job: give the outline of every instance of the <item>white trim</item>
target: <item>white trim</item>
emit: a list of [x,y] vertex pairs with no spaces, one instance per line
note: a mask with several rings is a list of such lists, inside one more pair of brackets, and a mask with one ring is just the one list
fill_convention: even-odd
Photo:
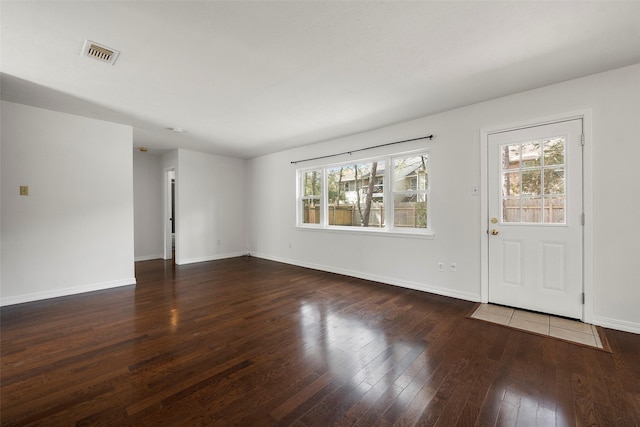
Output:
[[322,271],[348,276],[395,286],[421,291],[443,296],[455,298],[468,301],[479,302],[478,296],[475,294],[447,289],[416,282],[399,280],[394,278],[363,273],[358,271],[345,269],[324,265],[302,262],[285,258],[275,257],[258,253],[249,254],[254,257],[297,266]]
[[377,227],[337,226],[330,226],[324,227],[313,225],[298,225],[295,230],[306,231],[349,234],[354,235],[364,235],[384,237],[391,237],[410,238],[431,240],[435,238],[435,233],[431,230],[407,228],[412,231],[403,232],[396,228],[390,230],[388,229]]
[[179,265],[191,264],[196,263],[210,261],[225,259],[239,257],[248,255],[248,252],[235,252],[237,253],[232,253],[195,258],[185,259],[180,260],[176,259],[176,264]]
[[153,255],[147,255],[135,257],[134,260],[136,262],[140,261],[144,261],[158,259],[163,259],[163,254],[157,254]]
[[133,278],[124,279],[85,285],[77,287],[59,289],[34,293],[2,298],[0,300],[0,306],[4,306],[24,303],[47,299],[60,297],[89,292],[109,289],[117,287],[135,285],[137,280]]
[[481,257],[480,300],[484,303],[488,302],[489,283],[488,258],[488,186],[488,136],[493,133],[502,132],[524,128],[549,124],[561,121],[567,121],[575,119],[582,119],[585,138],[585,144],[583,148],[583,195],[584,213],[586,217],[586,222],[583,228],[583,290],[585,294],[585,303],[583,307],[583,322],[592,324],[594,319],[593,308],[594,304],[593,277],[593,174],[592,164],[593,160],[592,115],[592,109],[585,109],[563,114],[558,114],[520,122],[481,128],[480,135],[481,207],[480,223],[481,237]]
[[640,334],[640,323],[626,321],[615,319],[599,316],[593,316],[593,321],[587,323],[592,323],[596,325],[622,331],[638,334]]

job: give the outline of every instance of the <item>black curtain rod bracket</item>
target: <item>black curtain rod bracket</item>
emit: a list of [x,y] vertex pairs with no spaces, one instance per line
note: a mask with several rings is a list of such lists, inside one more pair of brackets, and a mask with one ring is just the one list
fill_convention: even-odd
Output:
[[392,145],[409,142],[425,139],[433,140],[434,134],[431,135],[415,138],[399,141],[387,143],[365,148],[348,151],[340,153],[322,156],[311,158],[295,161],[291,161],[291,164],[295,164],[303,162],[333,157],[344,155],[346,154],[351,155],[356,152],[359,152],[373,149]]

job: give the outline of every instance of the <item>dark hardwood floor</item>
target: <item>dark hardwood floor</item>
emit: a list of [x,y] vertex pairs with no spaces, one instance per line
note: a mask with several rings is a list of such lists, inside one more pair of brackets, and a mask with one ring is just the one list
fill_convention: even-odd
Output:
[[612,354],[465,318],[473,303],[248,257],[175,267],[163,261],[147,261],[136,264],[138,285],[1,308],[1,425],[141,425],[178,426],[201,425],[388,426],[392,425],[483,426],[636,426],[640,417],[640,336],[606,329]]

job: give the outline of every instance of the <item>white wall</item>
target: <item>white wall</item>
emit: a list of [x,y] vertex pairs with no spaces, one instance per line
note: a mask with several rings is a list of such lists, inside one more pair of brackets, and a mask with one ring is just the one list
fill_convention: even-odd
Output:
[[[2,101],[1,115],[2,126],[1,137],[2,163],[1,224],[2,246],[0,263],[2,268],[1,304],[5,305],[135,283],[134,274],[132,168],[132,131],[130,127]],[[19,196],[19,185],[29,185],[30,196]]]
[[136,150],[133,154],[133,186],[134,208],[134,242],[135,248],[134,252],[136,261],[163,258],[163,176],[162,157],[148,152],[144,153]]
[[[530,122],[536,119],[588,109],[592,110],[593,128],[587,130],[587,140],[591,145],[587,165],[592,193],[585,196],[593,216],[586,221],[592,221],[592,264],[584,267],[592,282],[591,309],[596,324],[640,333],[640,288],[636,268],[639,261],[637,245],[640,238],[636,221],[640,207],[635,176],[640,153],[640,64],[470,106],[373,131],[249,160],[248,185],[250,248],[252,255],[476,301],[480,299],[481,273],[480,247],[485,226],[480,223],[481,197],[471,195],[471,185],[480,185],[480,132],[483,128]],[[427,146],[431,150],[432,222],[435,238],[431,240],[304,230],[295,228],[295,168],[291,161],[431,134],[435,134],[434,141],[404,144],[400,147],[381,149],[358,154],[369,156]],[[437,261],[457,262],[457,272],[437,272]],[[302,164],[307,167],[327,160]],[[347,158],[336,158],[328,161],[341,161]]]
[[186,150],[178,150],[178,166],[176,172],[176,204],[177,208],[176,237],[176,264],[184,264],[243,255],[247,253],[246,210],[245,202],[246,180],[246,167],[245,160]]

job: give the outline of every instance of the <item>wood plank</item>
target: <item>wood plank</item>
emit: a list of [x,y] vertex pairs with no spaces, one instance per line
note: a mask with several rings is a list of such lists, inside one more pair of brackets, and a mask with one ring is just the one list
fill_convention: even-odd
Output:
[[159,260],[136,263],[137,285],[0,308],[0,420],[2,425],[273,425],[319,426],[336,425],[384,426],[448,425],[636,425],[640,415],[640,336],[604,329],[612,354],[464,318],[475,303],[249,257],[178,266]]

